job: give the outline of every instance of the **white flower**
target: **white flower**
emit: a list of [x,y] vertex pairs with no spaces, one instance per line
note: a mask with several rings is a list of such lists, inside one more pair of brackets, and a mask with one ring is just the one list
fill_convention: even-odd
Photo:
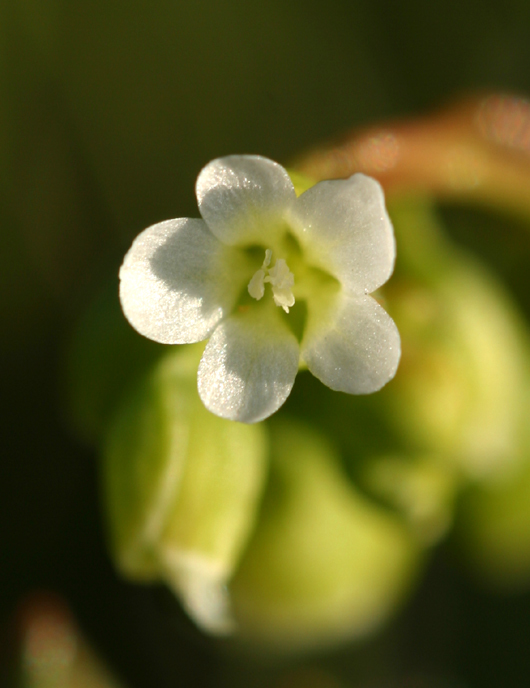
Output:
[[210,337],[198,369],[198,391],[206,407],[218,416],[249,423],[260,421],[275,412],[288,397],[301,362],[316,376],[331,389],[356,394],[376,392],[394,376],[400,356],[400,338],[393,320],[369,294],[386,282],[394,269],[395,240],[379,183],[359,173],[346,180],[322,181],[297,197],[292,181],[283,167],[260,156],[232,156],[211,161],[199,174],[196,189],[201,219],[178,218],[150,226],[135,239],[120,269],[120,298],[126,318],[141,334],[160,343],[179,344],[198,342]]

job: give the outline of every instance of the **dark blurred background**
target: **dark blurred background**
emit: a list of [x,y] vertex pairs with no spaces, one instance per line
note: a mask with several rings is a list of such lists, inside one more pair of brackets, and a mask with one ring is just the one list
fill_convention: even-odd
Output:
[[[411,0],[305,0],[223,0],[3,0],[0,6],[0,274],[3,455],[0,484],[0,616],[9,639],[9,618],[29,590],[50,589],[63,595],[98,653],[132,687],[187,685],[277,685],[286,666],[332,666],[345,685],[375,687],[524,686],[530,673],[528,652],[530,599],[493,596],[480,590],[455,563],[448,547],[439,549],[414,600],[386,632],[361,646],[273,666],[255,658],[231,658],[226,649],[198,633],[163,590],[140,588],[118,580],[107,557],[98,500],[96,451],[78,438],[68,418],[64,360],[75,324],[101,287],[115,288],[118,266],[133,237],[146,226],[169,217],[198,215],[193,190],[197,172],[211,158],[230,153],[258,153],[285,163],[300,151],[352,127],[391,117],[418,115],[460,94],[483,89],[530,94],[530,4],[525,0],[448,0],[437,4]],[[9,662],[9,651],[0,652],[0,661]]]

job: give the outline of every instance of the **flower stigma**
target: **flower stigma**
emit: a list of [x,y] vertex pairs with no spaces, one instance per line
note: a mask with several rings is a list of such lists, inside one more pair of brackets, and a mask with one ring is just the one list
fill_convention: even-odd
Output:
[[282,307],[285,312],[289,314],[289,308],[293,306],[295,302],[295,298],[292,292],[292,288],[294,285],[294,275],[290,270],[285,260],[281,258],[276,260],[274,267],[269,268],[272,258],[272,249],[266,249],[265,254],[265,258],[261,267],[254,273],[248,285],[248,293],[258,301],[264,296],[265,288],[265,283],[270,283],[272,288],[274,303],[278,306]]

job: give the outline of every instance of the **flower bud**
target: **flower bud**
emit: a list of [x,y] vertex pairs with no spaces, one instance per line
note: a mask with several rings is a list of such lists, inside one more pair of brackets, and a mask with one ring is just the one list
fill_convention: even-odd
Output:
[[358,493],[339,467],[338,458],[323,438],[306,426],[284,421],[273,426],[272,441],[271,475],[256,529],[231,585],[234,609],[244,635],[286,649],[331,643],[344,638],[363,635],[374,629],[395,610],[411,581],[418,559],[418,550],[409,532],[399,520]]
[[394,279],[385,293],[402,334],[403,354],[400,369],[393,384],[384,392],[395,427],[422,452],[441,455],[456,469],[473,479],[495,478],[518,464],[522,457],[523,405],[528,354],[527,336],[521,319],[509,298],[488,271],[455,247],[442,234],[428,205],[404,203],[395,207],[393,215],[398,240],[400,261]]
[[199,345],[174,349],[158,363],[151,373],[122,406],[109,431],[104,454],[104,477],[105,497],[112,550],[119,569],[133,579],[148,581],[163,580],[169,585],[198,624],[211,631],[222,632],[230,630],[232,623],[226,588],[254,522],[263,482],[267,443],[263,427],[231,423],[208,412],[199,400],[196,387],[196,367],[203,347]]

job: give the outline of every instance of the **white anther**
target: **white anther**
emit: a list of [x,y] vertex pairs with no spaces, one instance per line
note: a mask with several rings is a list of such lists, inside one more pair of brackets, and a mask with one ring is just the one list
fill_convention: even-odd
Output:
[[289,313],[289,308],[293,306],[295,302],[295,298],[292,292],[292,288],[294,285],[294,275],[289,269],[285,260],[280,258],[276,262],[273,268],[269,268],[272,257],[272,251],[268,248],[265,253],[265,258],[262,267],[255,272],[248,285],[248,291],[250,295],[258,301],[263,297],[266,282],[270,283],[272,288],[274,302],[278,306],[282,307],[285,312]]

